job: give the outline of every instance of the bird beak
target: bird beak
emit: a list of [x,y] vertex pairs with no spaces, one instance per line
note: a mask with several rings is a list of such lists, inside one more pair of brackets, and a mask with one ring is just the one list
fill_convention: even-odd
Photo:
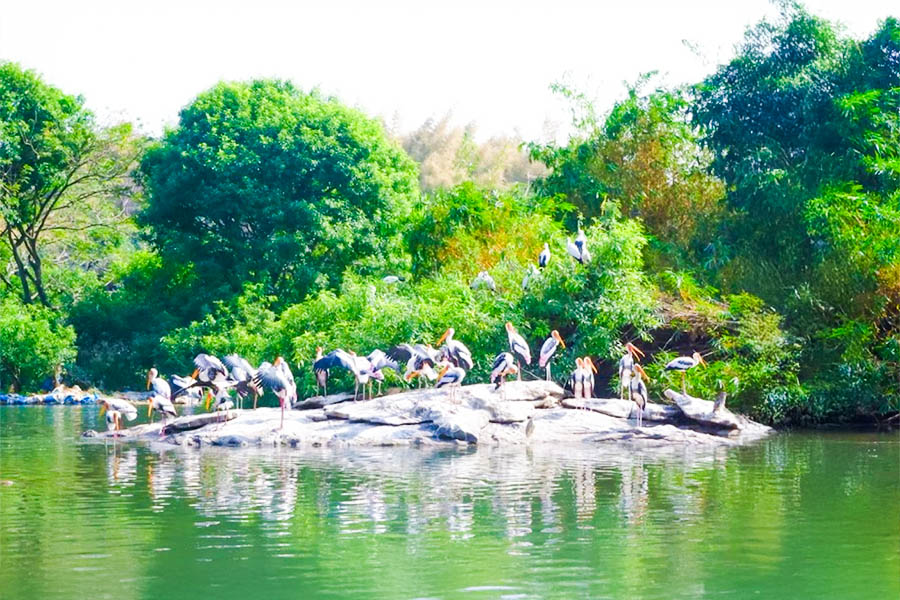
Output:
[[148,374],[146,384],[146,389],[149,390],[151,386],[151,377],[149,371]]
[[207,391],[205,395],[205,401],[206,399],[205,406],[205,410],[209,411],[209,407],[211,400],[211,395],[209,391]]
[[441,370],[438,375],[438,379],[439,378],[443,377],[446,372],[448,371],[449,367],[448,365],[445,365]]
[[596,374],[598,371],[596,367],[591,359],[588,359],[588,364],[593,372]]
[[448,329],[447,329],[437,342],[435,345],[439,347],[444,340],[445,340],[448,335],[450,330]]
[[708,366],[708,363],[704,360],[702,356],[700,358],[699,356],[700,363],[705,366]]
[[151,417],[153,404],[153,400],[152,396],[149,400],[148,405],[148,411],[147,415],[149,419],[150,415]]
[[419,375],[419,371],[411,371],[404,379],[408,382],[406,383],[411,382],[412,378]]
[[107,409],[107,405],[104,403],[102,404],[101,405],[100,412],[100,416],[103,416],[105,413]]
[[558,332],[554,331],[553,334],[555,338],[559,343],[563,349],[567,348],[563,340]]
[[630,342],[626,344],[626,348],[630,350],[633,353],[637,355],[641,358],[645,358],[645,353],[638,348]]

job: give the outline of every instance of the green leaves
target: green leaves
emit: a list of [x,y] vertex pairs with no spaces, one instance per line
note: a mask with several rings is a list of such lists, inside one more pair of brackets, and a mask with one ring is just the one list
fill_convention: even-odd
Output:
[[417,192],[416,169],[411,160],[385,136],[380,124],[332,99],[301,92],[287,82],[268,80],[245,83],[222,83],[202,94],[182,112],[179,127],[167,133],[163,141],[145,156],[141,168],[151,198],[140,219],[152,228],[154,242],[168,260],[193,262],[204,283],[224,282],[237,292],[244,281],[260,282],[283,300],[298,299],[317,287],[337,284],[348,265],[366,266],[371,256],[390,264],[401,253],[399,236]]
[[52,377],[57,367],[61,367],[72,363],[76,356],[74,328],[64,325],[60,316],[42,307],[24,304],[11,297],[0,299],[0,392],[11,386],[16,391],[28,391],[36,389],[46,377]]

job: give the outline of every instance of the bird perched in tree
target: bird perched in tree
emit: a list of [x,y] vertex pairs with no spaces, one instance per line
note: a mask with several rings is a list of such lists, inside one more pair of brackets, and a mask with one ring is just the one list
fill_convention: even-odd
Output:
[[518,379],[521,379],[521,367],[520,363],[523,362],[529,366],[531,362],[531,356],[530,349],[527,342],[524,337],[519,334],[514,327],[511,322],[507,322],[505,326],[508,334],[509,349],[516,361]]
[[233,384],[238,397],[241,409],[243,399],[252,393],[254,401],[253,406],[256,409],[258,397],[262,391],[258,385],[253,380],[256,374],[256,369],[244,358],[236,354],[231,354],[224,357],[223,361],[225,365],[230,371],[230,380]]
[[630,389],[629,385],[633,374],[633,369],[636,359],[639,360],[644,357],[644,353],[630,342],[625,343],[626,352],[620,359],[618,364],[620,381],[620,397],[625,399]]
[[279,400],[281,408],[281,420],[279,429],[283,429],[284,413],[286,404],[297,400],[297,391],[295,381],[289,365],[280,355],[273,363],[264,362],[258,369],[254,380],[257,385],[271,390]]
[[574,243],[571,240],[571,238],[567,238],[567,253],[581,264],[585,264],[590,261],[590,253],[587,247],[587,239],[583,231],[579,229],[578,235]]
[[522,285],[522,290],[527,290],[531,283],[531,282],[540,277],[540,272],[533,264],[529,264],[527,272],[523,278]]
[[539,357],[539,366],[545,367],[547,381],[551,381],[551,367],[550,363],[552,359],[556,354],[558,347],[565,349],[565,344],[557,330],[553,330],[549,336],[542,345]]
[[[449,327],[435,345],[440,348],[442,354],[453,366],[460,367],[468,371],[472,369],[474,365],[470,350],[461,342],[453,338],[455,331],[453,327]],[[441,346],[445,341],[445,346]]]
[[643,368],[639,363],[635,363],[634,368],[634,376],[630,382],[630,399],[637,405],[638,409],[637,426],[642,427],[642,418],[644,409],[648,401],[648,391],[644,380],[650,381]]
[[509,375],[517,373],[519,369],[515,363],[515,359],[511,353],[504,352],[497,355],[493,363],[490,378],[490,382],[495,385],[495,390],[500,389],[503,397],[505,400],[505,390],[502,389],[505,378]]
[[449,389],[450,401],[457,402],[456,391],[460,386],[466,375],[466,370],[458,366],[454,366],[449,363],[445,363],[439,373],[437,382],[435,388],[448,387]]
[[472,282],[470,286],[473,289],[487,289],[494,292],[496,291],[496,283],[490,274],[486,271],[480,271]]
[[665,367],[666,372],[674,370],[682,372],[682,393],[686,396],[686,371],[700,364],[707,365],[706,361],[702,357],[696,350],[691,356],[679,356],[668,363]]
[[549,248],[549,244],[545,242],[543,249],[540,253],[538,259],[538,264],[541,269],[545,268],[549,262],[551,254]]

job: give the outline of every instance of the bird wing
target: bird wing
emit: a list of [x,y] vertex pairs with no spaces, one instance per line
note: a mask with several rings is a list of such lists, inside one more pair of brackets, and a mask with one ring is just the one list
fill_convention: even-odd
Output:
[[155,377],[151,382],[151,388],[154,394],[161,396],[167,399],[170,399],[172,394],[170,385],[163,379],[159,377]]
[[531,364],[531,355],[529,346],[523,337],[517,333],[510,336],[510,346],[513,353],[517,355],[527,364]]
[[220,373],[227,374],[227,369],[220,359],[212,355],[200,353],[194,358],[194,364],[198,369],[203,370],[210,371],[214,373]]
[[545,367],[550,358],[555,354],[558,344],[557,340],[551,335],[543,344],[541,348],[539,362],[539,367]]
[[681,356],[674,359],[667,364],[665,368],[667,370],[686,370],[696,365],[694,361],[691,357]]
[[355,363],[352,359],[352,356],[342,350],[338,349],[333,351],[314,362],[313,367],[316,371],[328,370],[339,367],[354,371]]
[[397,345],[390,348],[387,353],[388,357],[399,364],[406,364],[415,353],[413,347],[405,343],[403,344]]
[[224,357],[223,359],[225,366],[232,370],[232,374],[234,377],[234,369],[241,369],[247,374],[251,376],[254,372],[252,365],[245,359],[239,355],[235,354],[231,354]]
[[253,381],[275,392],[286,390],[287,382],[281,370],[274,366],[268,363],[263,363],[257,371]]

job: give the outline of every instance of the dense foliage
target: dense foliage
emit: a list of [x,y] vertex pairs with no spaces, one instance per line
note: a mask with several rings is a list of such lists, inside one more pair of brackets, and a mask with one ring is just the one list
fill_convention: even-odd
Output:
[[[900,38],[900,23],[890,17],[866,40],[849,39],[838,27],[791,4],[778,21],[750,28],[735,57],[697,84],[677,89],[652,89],[653,74],[642,76],[609,111],[602,113],[575,90],[555,87],[572,102],[576,131],[565,143],[515,147],[510,139],[476,144],[471,130],[453,130],[446,120],[427,124],[397,142],[375,121],[335,100],[273,80],[217,84],[183,109],[178,125],[147,147],[125,127],[100,129],[82,104],[13,64],[0,65],[0,176],[0,260],[6,265],[0,274],[0,374],[4,384],[34,386],[62,364],[70,379],[111,388],[135,386],[151,364],[165,373],[183,372],[196,352],[240,352],[254,363],[283,355],[295,366],[302,393],[314,391],[309,365],[318,345],[361,352],[402,342],[433,342],[451,325],[477,360],[469,380],[483,380],[492,356],[505,347],[504,323],[511,320],[536,349],[554,328],[568,343],[553,372],[563,380],[575,356],[590,355],[600,364],[600,386],[614,391],[614,362],[627,339],[647,350],[651,397],[681,381],[661,367],[674,356],[700,350],[711,366],[690,372],[692,392],[709,398],[725,388],[732,405],[770,422],[816,422],[889,416],[900,408]],[[565,255],[566,241],[583,229],[594,259],[582,266]],[[59,213],[35,236],[27,223],[44,221],[34,204],[56,193]],[[23,145],[24,106],[43,120]],[[497,290],[470,286],[481,270],[492,274]],[[61,189],[72,169],[95,181]],[[545,270],[534,265],[545,242],[553,255]]]

